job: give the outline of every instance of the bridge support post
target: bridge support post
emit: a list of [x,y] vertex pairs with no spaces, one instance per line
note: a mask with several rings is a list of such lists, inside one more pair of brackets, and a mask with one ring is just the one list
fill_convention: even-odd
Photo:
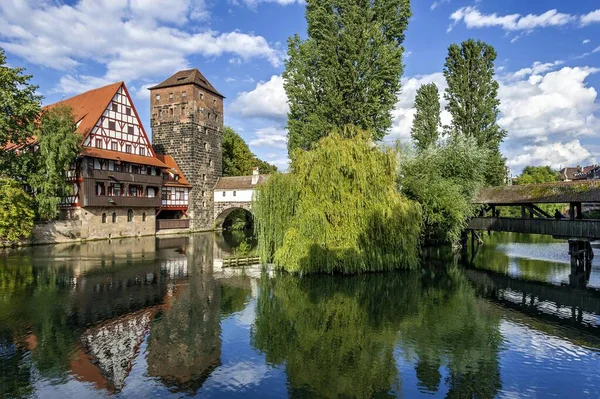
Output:
[[594,254],[589,240],[573,239],[569,239],[569,252],[571,260],[571,271],[569,278],[570,285],[576,287],[586,287],[591,271],[591,265]]

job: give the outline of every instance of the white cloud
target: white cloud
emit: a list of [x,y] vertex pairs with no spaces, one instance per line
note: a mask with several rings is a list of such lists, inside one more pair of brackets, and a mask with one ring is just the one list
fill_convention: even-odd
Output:
[[518,78],[522,78],[526,76],[543,74],[544,73],[554,69],[554,67],[564,64],[564,61],[560,60],[555,60],[557,61],[547,63],[535,62],[532,67],[524,68],[514,73],[512,77]]
[[238,5],[244,5],[251,8],[255,8],[258,4],[265,3],[273,3],[281,5],[301,4],[305,4],[305,0],[232,0],[231,3]]
[[286,149],[287,147],[287,130],[283,128],[273,127],[267,127],[259,129],[255,132],[255,138],[250,141],[248,145],[255,146],[268,146],[277,148]]
[[543,27],[556,26],[562,26],[576,21],[578,17],[568,14],[560,13],[554,9],[539,15],[534,14],[530,14],[523,16],[519,14],[499,15],[495,13],[489,14],[483,14],[475,7],[462,7],[451,14],[450,18],[453,22],[448,30],[450,30],[459,22],[464,22],[467,28],[500,27],[505,30],[509,31],[530,30]]
[[236,99],[231,103],[231,110],[238,113],[242,116],[251,118],[256,117],[261,118],[272,119],[279,122],[283,122],[287,117],[289,110],[289,106],[287,102],[287,97],[283,85],[283,77],[274,74],[268,82],[259,82],[256,86],[254,90],[240,93]]
[[584,39],[582,43],[584,45],[590,43],[590,40],[588,39]]
[[70,75],[62,76],[58,84],[53,91],[55,92],[67,94],[77,94],[113,83],[115,82],[105,79],[92,76],[87,76],[85,75],[74,77]]
[[144,99],[149,99],[150,97],[150,92],[148,89],[153,86],[154,86],[160,82],[153,82],[155,83],[150,83],[142,85],[137,88],[133,89],[135,90],[135,95],[137,98]]
[[519,154],[508,158],[507,165],[513,170],[517,171],[528,165],[538,166],[545,165],[549,165],[555,168],[585,164],[596,163],[596,159],[586,148],[582,146],[579,140],[573,140],[568,142],[557,142],[538,145],[536,144],[524,146]]
[[552,135],[566,137],[573,137],[595,134],[600,128],[600,124],[594,113],[599,109],[596,103],[597,93],[593,87],[588,87],[585,82],[586,78],[599,70],[587,67],[579,68],[564,67],[560,70],[549,72],[544,75],[532,75],[527,79],[513,81],[515,74],[500,80],[499,96],[501,101],[499,125],[508,131],[509,138],[530,138]]
[[599,9],[586,14],[581,16],[581,24],[584,26],[594,23],[600,23],[600,9]]
[[449,3],[451,1],[449,0],[437,0],[432,3],[430,7],[431,10],[435,10],[438,7],[445,3]]
[[114,81],[156,77],[171,73],[178,69],[188,67],[187,56],[198,55],[206,57],[232,56],[242,61],[258,58],[265,59],[274,66],[280,66],[281,56],[279,51],[271,47],[264,37],[238,31],[226,32],[217,32],[198,26],[198,21],[207,17],[204,0],[162,0],[158,2],[141,0],[121,1],[108,1],[80,0],[73,5],[43,2],[35,0],[23,0],[16,2],[0,2],[0,46],[32,63],[73,73],[74,69],[84,62],[96,62],[106,67],[105,79]]

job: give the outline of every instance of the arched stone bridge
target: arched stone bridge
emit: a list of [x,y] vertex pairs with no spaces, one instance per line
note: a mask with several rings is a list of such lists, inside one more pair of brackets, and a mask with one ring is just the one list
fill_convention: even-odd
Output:
[[257,169],[249,176],[221,177],[215,186],[214,193],[214,219],[216,229],[220,229],[226,219],[234,210],[241,209],[251,212],[251,208],[252,200],[256,186],[266,181],[269,175],[260,175]]

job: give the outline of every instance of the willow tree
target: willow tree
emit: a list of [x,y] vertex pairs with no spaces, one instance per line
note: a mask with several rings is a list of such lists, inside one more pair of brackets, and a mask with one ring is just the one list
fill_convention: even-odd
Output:
[[443,72],[448,85],[444,95],[449,104],[445,108],[452,114],[451,134],[475,138],[479,146],[491,149],[490,158],[486,168],[486,183],[494,185],[501,184],[506,174],[505,160],[500,153],[500,145],[506,135],[506,131],[501,128],[497,123],[500,101],[498,97],[499,84],[494,77],[494,64],[497,54],[493,46],[478,40],[469,39],[460,45],[452,44],[449,48]]
[[297,34],[288,40],[288,57],[284,74],[284,84],[290,107],[288,118],[288,150],[291,154],[295,148],[310,149],[311,145],[334,129],[350,124],[370,130],[375,141],[381,139],[392,124],[391,112],[397,101],[403,67],[402,63],[404,34],[411,14],[410,0],[307,0],[306,15],[308,26],[308,38],[302,41]]
[[417,265],[417,254],[421,225],[420,205],[403,197],[396,189],[396,156],[395,151],[374,146],[369,132],[348,128],[321,139],[311,152],[299,150],[294,155],[291,167],[292,173],[283,178],[272,179],[259,189],[255,206],[259,240],[264,261],[271,259],[281,268],[290,272],[307,273],[354,273],[389,270],[400,268],[411,268]]
[[70,107],[58,106],[44,112],[40,119],[40,125],[37,135],[37,144],[39,149],[35,152],[36,158],[35,169],[28,179],[29,183],[33,189],[39,217],[43,219],[52,219],[58,215],[58,206],[63,198],[73,194],[73,185],[67,179],[67,172],[74,162],[76,157],[79,152],[81,143],[81,136],[76,132],[77,127]]
[[423,150],[436,143],[439,137],[439,127],[441,127],[439,94],[438,89],[435,83],[421,85],[417,91],[415,101],[415,107],[416,111],[411,130],[411,134],[415,147],[419,150]]

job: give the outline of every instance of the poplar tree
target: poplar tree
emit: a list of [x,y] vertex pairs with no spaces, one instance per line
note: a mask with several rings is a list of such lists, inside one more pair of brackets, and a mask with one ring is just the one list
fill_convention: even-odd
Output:
[[350,124],[372,132],[372,138],[376,140],[383,138],[392,122],[391,112],[397,100],[403,68],[402,64],[404,33],[411,15],[410,0],[307,0],[306,17],[308,25],[308,38],[302,41],[297,34],[288,40],[288,58],[285,64],[284,84],[290,107],[288,118],[288,150],[291,154],[295,148],[310,149],[311,145],[330,132]]
[[441,112],[440,106],[438,89],[434,82],[420,86],[416,93],[415,103],[416,113],[411,130],[411,135],[416,148],[421,151],[436,143],[439,137],[438,129],[441,124],[440,116]]
[[506,131],[500,128],[497,122],[499,112],[498,83],[494,77],[494,62],[497,56],[494,47],[479,40],[468,39],[459,45],[453,43],[449,48],[443,72],[448,85],[444,96],[448,103],[446,107],[453,119],[450,128],[451,134],[474,138],[480,147],[485,147],[491,150],[491,155],[485,167],[486,183],[494,185],[502,184],[506,171],[505,161],[500,152],[500,145],[506,135]]
[[222,170],[223,176],[239,176],[250,175],[255,167],[258,167],[261,174],[268,174],[277,172],[276,167],[258,158],[250,149],[242,137],[230,127],[226,126],[224,131],[222,147],[223,151]]

